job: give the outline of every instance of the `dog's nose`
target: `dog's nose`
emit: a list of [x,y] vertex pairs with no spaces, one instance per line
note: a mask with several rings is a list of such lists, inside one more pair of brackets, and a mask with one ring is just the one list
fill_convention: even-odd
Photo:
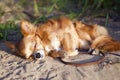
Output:
[[36,58],[41,58],[43,56],[39,53],[37,53],[35,54]]
[[43,50],[39,50],[39,51],[33,53],[35,59],[40,60],[45,58],[45,54]]
[[34,58],[37,59],[42,59],[43,57],[43,55],[41,53],[37,52],[38,53],[34,53]]

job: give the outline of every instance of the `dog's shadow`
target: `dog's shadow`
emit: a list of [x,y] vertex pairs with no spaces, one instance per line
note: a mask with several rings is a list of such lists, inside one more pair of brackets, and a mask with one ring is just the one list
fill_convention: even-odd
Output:
[[[3,51],[9,54],[14,55],[18,57],[20,57],[24,59],[24,58],[18,55],[14,52],[12,50],[9,46],[8,47],[4,40],[2,41],[0,41],[0,51]],[[14,41],[15,44],[17,41]]]
[[0,41],[0,51],[4,51],[11,54],[12,52],[10,48],[5,44],[5,41]]
[[[22,35],[19,30],[11,30],[7,30],[6,40],[2,39],[4,40],[0,40],[0,51],[4,51],[11,54],[12,53],[13,54],[12,50],[5,44],[6,41],[14,43],[17,43],[22,37]],[[19,27],[17,28],[19,29]]]

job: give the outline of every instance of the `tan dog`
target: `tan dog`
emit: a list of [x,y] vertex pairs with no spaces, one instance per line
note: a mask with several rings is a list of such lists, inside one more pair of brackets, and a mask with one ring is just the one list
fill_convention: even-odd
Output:
[[[38,55],[39,57],[42,56],[43,59],[46,55],[48,55],[52,50],[59,51],[57,52],[62,51],[64,52],[64,55],[61,56],[74,56],[78,54],[78,52],[77,48],[89,48],[101,50],[106,51],[113,51],[120,50],[120,43],[116,41],[113,40],[108,34],[107,30],[103,27],[95,24],[93,25],[89,25],[85,24],[80,21],[72,22],[70,19],[66,18],[62,18],[58,19],[51,19],[44,23],[37,26],[34,25],[29,22],[22,20],[20,24],[21,24],[20,28],[23,35],[23,38],[15,45],[17,46],[12,45],[12,47],[17,53],[18,54],[25,58],[28,58],[36,53],[40,53],[42,55]],[[53,57],[60,56],[60,55],[56,53],[52,53],[51,56]],[[12,44],[8,43],[6,43],[10,45]]]

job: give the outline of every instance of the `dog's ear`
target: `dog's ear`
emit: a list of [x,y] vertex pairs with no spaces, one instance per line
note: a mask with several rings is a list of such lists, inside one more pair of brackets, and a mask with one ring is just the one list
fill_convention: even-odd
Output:
[[34,35],[36,31],[36,27],[31,23],[27,21],[23,20],[21,20],[20,24],[21,32],[23,35],[24,36],[30,35]]
[[6,41],[5,42],[6,46],[7,46],[13,51],[11,52],[15,52],[16,51],[16,47],[14,43]]

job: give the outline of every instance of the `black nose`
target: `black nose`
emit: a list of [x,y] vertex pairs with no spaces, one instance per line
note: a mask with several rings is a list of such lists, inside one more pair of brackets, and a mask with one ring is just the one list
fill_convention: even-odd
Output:
[[35,54],[36,58],[41,58],[42,57],[40,53],[37,53]]

